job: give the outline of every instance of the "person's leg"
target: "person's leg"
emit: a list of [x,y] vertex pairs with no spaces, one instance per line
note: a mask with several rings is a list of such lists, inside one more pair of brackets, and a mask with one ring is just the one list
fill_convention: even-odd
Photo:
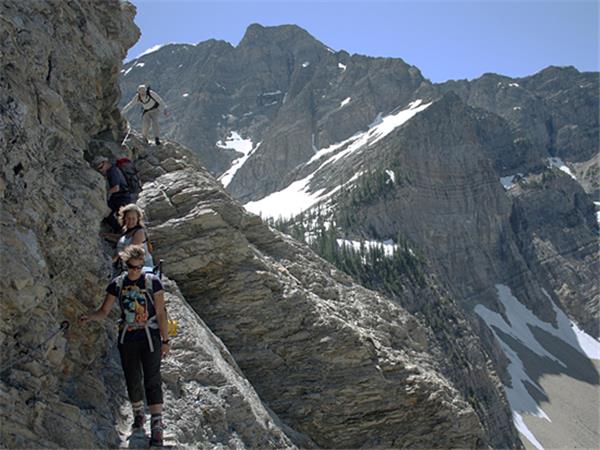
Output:
[[151,112],[152,113],[151,120],[152,125],[152,129],[155,139],[155,143],[159,146],[160,142],[159,136],[160,138],[159,118],[160,112],[159,114],[159,109],[156,109]]
[[150,117],[150,113],[144,113],[142,117],[142,134],[147,144],[148,140],[148,134],[151,122]]
[[159,335],[153,335],[153,340],[154,352],[150,352],[148,342],[142,354],[142,363],[144,375],[144,384],[147,401],[151,415],[151,437],[153,442],[158,444],[163,442],[163,425],[162,418],[163,398],[161,376],[160,372],[161,362],[161,355],[160,351],[161,345],[161,340]]
[[142,378],[142,355],[140,343],[144,341],[123,342],[118,346],[129,398],[132,405],[132,409],[134,417],[133,428],[143,428],[144,418],[144,396]]

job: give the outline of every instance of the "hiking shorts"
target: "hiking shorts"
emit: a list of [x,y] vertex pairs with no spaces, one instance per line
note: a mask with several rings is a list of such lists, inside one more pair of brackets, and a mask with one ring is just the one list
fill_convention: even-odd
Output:
[[152,333],[154,352],[150,351],[148,340],[145,339],[126,341],[118,346],[129,398],[132,403],[138,402],[144,400],[144,392],[148,405],[163,404],[163,398],[160,369],[161,365],[161,340],[160,335]]

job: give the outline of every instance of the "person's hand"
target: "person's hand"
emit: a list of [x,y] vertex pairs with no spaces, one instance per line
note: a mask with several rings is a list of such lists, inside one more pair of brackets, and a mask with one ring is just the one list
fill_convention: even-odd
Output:
[[170,347],[168,343],[162,343],[161,346],[161,358],[163,358],[169,353],[170,349]]
[[87,315],[81,315],[78,320],[78,322],[81,326],[82,325],[90,321],[92,319]]

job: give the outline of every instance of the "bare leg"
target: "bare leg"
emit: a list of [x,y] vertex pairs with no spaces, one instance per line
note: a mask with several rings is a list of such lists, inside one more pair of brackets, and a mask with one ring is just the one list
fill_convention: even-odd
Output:
[[147,143],[148,140],[148,134],[151,122],[150,113],[146,113],[143,115],[142,122],[142,134]]

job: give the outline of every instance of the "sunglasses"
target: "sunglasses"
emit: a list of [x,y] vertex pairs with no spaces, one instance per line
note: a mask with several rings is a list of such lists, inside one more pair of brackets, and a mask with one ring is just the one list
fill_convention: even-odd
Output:
[[135,270],[141,270],[143,267],[143,265],[135,265],[128,263],[126,263],[126,267],[127,265],[128,269]]

